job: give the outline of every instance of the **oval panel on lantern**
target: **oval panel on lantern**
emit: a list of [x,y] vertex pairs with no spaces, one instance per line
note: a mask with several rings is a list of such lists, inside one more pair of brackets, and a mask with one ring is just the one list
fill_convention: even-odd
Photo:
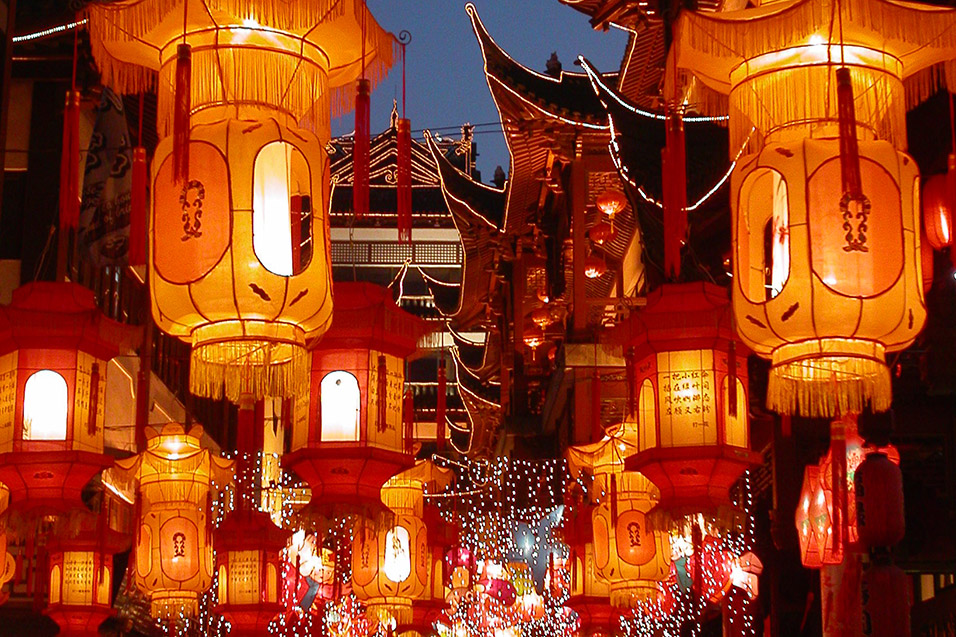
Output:
[[388,531],[385,538],[383,570],[387,578],[393,582],[398,583],[406,582],[411,573],[410,539],[408,530],[402,526],[395,526]]
[[637,510],[629,510],[622,513],[618,516],[616,528],[616,540],[618,552],[622,559],[635,566],[641,566],[650,562],[656,554],[656,547],[654,534],[649,530],[645,514]]
[[140,578],[144,578],[149,574],[151,567],[152,545],[152,537],[151,527],[146,524],[142,524],[140,528],[140,534],[138,543],[137,543],[135,552],[137,573]]
[[837,194],[840,190],[841,168],[839,157],[824,161],[810,176],[808,182],[808,218],[813,271],[829,289],[849,297],[868,298],[876,296],[891,288],[901,276],[903,265],[903,248],[900,199],[900,190],[895,180],[886,169],[870,159],[861,156],[860,165],[863,192],[872,205],[869,211],[841,211]]
[[229,190],[229,172],[224,156],[211,144],[195,141],[190,143],[189,158],[190,171],[189,178],[185,184],[174,179],[172,154],[161,163],[154,182],[153,203],[157,223],[152,224],[152,238],[153,262],[159,277],[176,284],[186,284],[202,278],[218,264],[227,251],[231,237],[231,208]]
[[594,542],[595,552],[595,563],[599,569],[605,568],[609,560],[609,554],[610,530],[604,518],[603,517],[593,516],[593,523]]
[[160,557],[161,567],[165,575],[176,581],[185,581],[197,575],[200,567],[198,551],[200,547],[199,540],[198,528],[192,520],[179,516],[168,520],[160,527]]
[[416,560],[416,573],[418,578],[422,583],[427,585],[429,580],[428,576],[430,552],[428,548],[427,537],[427,528],[423,526],[418,530],[416,542],[417,547]]

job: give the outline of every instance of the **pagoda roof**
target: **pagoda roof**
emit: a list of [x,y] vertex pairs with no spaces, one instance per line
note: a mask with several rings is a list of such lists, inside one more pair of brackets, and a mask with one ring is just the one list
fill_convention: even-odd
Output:
[[[466,329],[476,326],[485,316],[485,308],[496,285],[495,272],[497,259],[500,255],[499,243],[501,238],[499,223],[503,216],[505,192],[476,182],[453,166],[440,152],[431,136],[425,136],[437,164],[446,203],[459,233],[463,249],[462,278],[459,285],[457,302],[452,306],[449,286],[437,285],[446,289],[434,289],[436,305],[443,314],[452,320],[458,329]],[[429,281],[425,277],[430,289],[436,288],[436,280]]]
[[[585,59],[582,64],[592,77],[595,90],[606,107],[617,136],[611,150],[617,166],[622,167],[621,173],[631,201],[637,203],[637,220],[642,232],[645,264],[662,264],[664,251],[663,241],[662,187],[661,149],[665,146],[665,128],[662,116],[647,112],[629,100],[616,89],[608,85]],[[685,121],[688,217],[688,249],[684,251],[685,266],[691,261],[694,265],[720,262],[722,253],[729,244],[729,170],[727,129],[716,121],[698,121],[688,116]]]
[[454,343],[453,354],[460,364],[481,380],[489,381],[499,376],[501,362],[501,341],[500,334],[495,330],[487,333],[484,343],[475,343],[468,340],[454,330],[449,329]]
[[[396,118],[393,111],[392,124],[370,141],[369,164],[369,207],[370,217],[397,215],[397,172],[398,140]],[[431,228],[435,214],[447,217],[447,209],[441,192],[440,179],[435,161],[427,146],[413,138],[411,143],[412,224],[417,217],[430,216],[427,225]],[[354,138],[349,135],[332,140],[329,145],[331,166],[330,171],[331,176],[330,211],[333,217],[352,214],[354,173],[353,154]],[[440,154],[454,156],[459,142],[444,140],[437,143]]]
[[499,402],[500,396],[500,388],[492,383],[484,383],[461,365],[455,357],[456,370],[459,390],[470,426],[469,446],[467,450],[460,450],[470,456],[481,456],[487,454],[492,448],[503,421],[503,409]]
[[585,73],[570,73],[562,71],[555,77],[530,70],[513,59],[495,42],[482,23],[473,4],[469,3],[465,8],[470,18],[483,55],[486,78],[494,98],[503,117],[507,114],[510,118],[529,121],[548,120],[553,124],[561,124],[577,128],[607,129],[606,117],[599,102],[588,88],[589,81]]

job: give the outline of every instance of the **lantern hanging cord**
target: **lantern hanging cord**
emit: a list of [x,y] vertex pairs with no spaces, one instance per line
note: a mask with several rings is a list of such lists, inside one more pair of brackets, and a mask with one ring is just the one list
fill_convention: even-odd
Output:
[[398,35],[397,40],[400,46],[402,70],[402,119],[406,118],[406,70],[407,46],[412,42],[412,34],[407,30],[402,30]]

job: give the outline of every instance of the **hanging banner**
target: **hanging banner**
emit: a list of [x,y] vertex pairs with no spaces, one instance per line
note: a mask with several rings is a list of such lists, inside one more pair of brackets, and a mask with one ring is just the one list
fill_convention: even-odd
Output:
[[121,98],[104,86],[99,106],[96,111],[96,119],[87,155],[84,182],[80,210],[79,244],[96,266],[124,265],[128,258],[131,202],[132,152],[129,140],[127,123]]

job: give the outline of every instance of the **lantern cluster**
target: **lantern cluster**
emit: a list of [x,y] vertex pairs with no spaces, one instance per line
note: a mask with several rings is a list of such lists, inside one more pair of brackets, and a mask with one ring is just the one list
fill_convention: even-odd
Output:
[[[841,564],[844,558],[844,545],[834,541],[834,489],[841,487],[834,482],[833,468],[835,448],[832,444],[830,449],[817,464],[805,466],[803,482],[795,518],[803,565],[809,568],[819,568],[825,565]],[[846,478],[842,488],[846,496],[847,507],[846,542],[851,546],[857,546],[860,528],[856,497],[856,474],[868,452],[877,451],[891,457],[894,464],[899,465],[899,453],[892,445],[878,450],[868,448],[854,427],[848,427],[845,436]]]

